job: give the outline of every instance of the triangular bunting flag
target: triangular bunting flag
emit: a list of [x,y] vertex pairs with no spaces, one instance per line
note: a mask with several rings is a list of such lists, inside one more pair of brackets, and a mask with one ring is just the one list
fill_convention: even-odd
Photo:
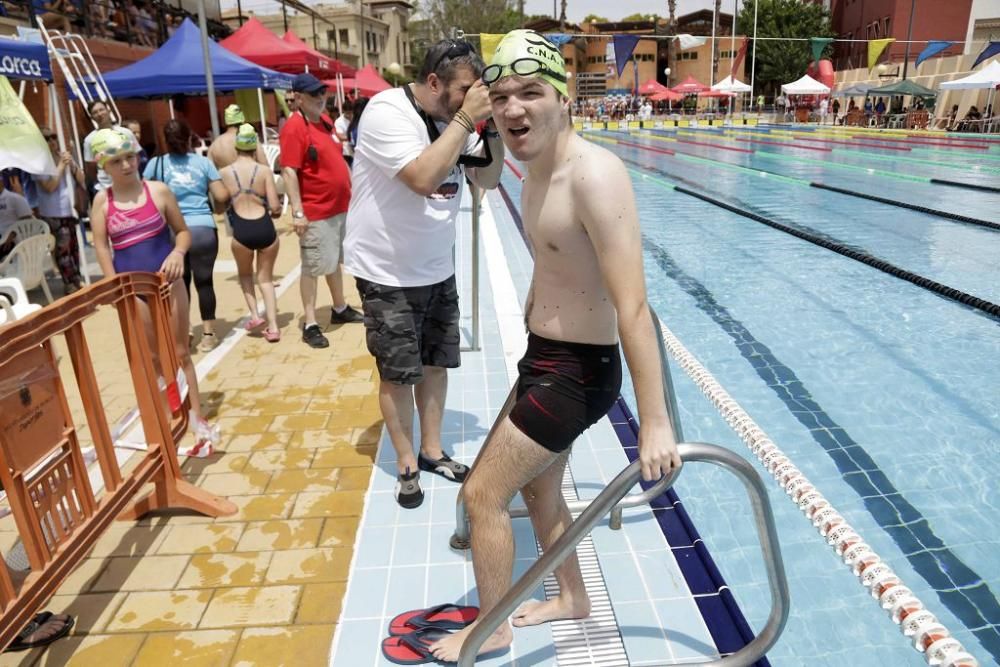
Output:
[[971,69],[974,69],[982,62],[996,54],[1000,53],[1000,41],[991,41],[982,52],[978,55],[976,60],[973,64]]
[[56,168],[46,141],[37,126],[32,116],[10,84],[6,77],[0,75],[0,117],[4,118],[0,126],[0,169],[16,167],[33,174],[56,174]]
[[934,56],[950,47],[955,42],[949,41],[929,41],[927,45],[916,58],[915,65],[917,67],[925,60]]
[[740,48],[736,55],[731,68],[730,77],[735,79],[737,70],[742,64],[745,57],[749,41],[748,37],[744,37]]
[[497,46],[505,34],[492,34],[484,33],[480,35],[480,49],[482,58],[487,66],[491,63]]
[[868,42],[868,68],[870,72],[872,70],[885,49],[888,45],[895,41],[894,37],[882,39],[872,40]]
[[818,62],[820,60],[823,50],[834,40],[831,38],[824,38],[814,37],[810,39],[810,44],[813,56],[813,60]]
[[614,50],[618,76],[621,77],[622,73],[627,62],[632,56],[633,51],[638,43],[640,38],[634,35],[615,35],[613,38]]
[[680,49],[685,50],[693,48],[696,48],[705,44],[708,38],[694,36],[689,34],[679,34],[676,38],[679,42]]
[[559,33],[547,33],[543,35],[556,46],[560,47],[565,44],[572,40],[572,36],[567,34]]

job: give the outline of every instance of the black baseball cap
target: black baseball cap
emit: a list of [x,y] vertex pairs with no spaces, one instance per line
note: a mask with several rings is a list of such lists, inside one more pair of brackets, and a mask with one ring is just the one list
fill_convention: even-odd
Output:
[[295,76],[292,86],[292,90],[296,92],[302,92],[310,94],[321,92],[326,90],[327,86],[315,76],[309,73],[303,73]]

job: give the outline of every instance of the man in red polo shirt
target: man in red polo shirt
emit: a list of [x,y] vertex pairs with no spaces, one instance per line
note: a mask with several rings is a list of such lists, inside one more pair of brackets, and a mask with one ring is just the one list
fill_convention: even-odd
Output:
[[314,348],[327,348],[329,344],[318,323],[316,315],[317,278],[325,275],[333,300],[331,324],[359,322],[363,319],[360,312],[348,306],[344,297],[342,268],[344,224],[351,196],[350,175],[339,144],[333,139],[334,126],[324,112],[328,87],[311,74],[305,73],[295,77],[292,89],[296,96],[297,110],[283,126],[280,136],[282,174],[292,209],[294,228],[299,237],[302,267],[300,287],[304,310],[303,341]]

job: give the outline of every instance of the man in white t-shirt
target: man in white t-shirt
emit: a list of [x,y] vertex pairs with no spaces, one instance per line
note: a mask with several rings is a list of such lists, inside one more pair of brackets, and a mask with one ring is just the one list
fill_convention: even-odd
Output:
[[111,179],[102,168],[96,164],[96,158],[91,145],[94,138],[99,130],[113,128],[129,137],[134,145],[139,145],[133,134],[128,128],[114,124],[109,105],[98,99],[94,99],[88,106],[88,111],[97,128],[88,134],[83,141],[84,158],[88,175],[92,178],[96,177],[96,190],[101,191],[111,186]]
[[819,119],[821,124],[825,124],[828,111],[828,102],[827,98],[823,98],[819,104]]
[[[480,137],[474,126],[491,115],[487,88],[480,79],[484,63],[466,41],[444,40],[429,49],[416,83],[378,93],[365,108],[353,165],[353,192],[347,217],[344,267],[356,278],[364,309],[367,342],[380,374],[379,404],[397,456],[398,480],[395,499],[405,508],[419,507],[424,497],[418,482],[418,468],[461,483],[469,469],[447,457],[441,449],[441,425],[447,385],[447,369],[459,366],[459,315],[453,256],[455,229],[465,176],[485,189],[497,186],[503,163],[503,145],[490,120]],[[415,403],[420,417],[421,444],[419,457],[414,457],[412,428]]]

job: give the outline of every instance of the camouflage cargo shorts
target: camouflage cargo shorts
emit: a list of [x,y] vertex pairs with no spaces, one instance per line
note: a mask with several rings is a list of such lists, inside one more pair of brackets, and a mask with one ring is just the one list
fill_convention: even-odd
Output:
[[433,285],[416,287],[401,287],[387,286],[356,278],[357,288],[362,300],[367,347],[374,358],[382,380],[396,384],[415,385],[423,379],[423,366],[455,368],[460,365],[459,305],[455,277]]

